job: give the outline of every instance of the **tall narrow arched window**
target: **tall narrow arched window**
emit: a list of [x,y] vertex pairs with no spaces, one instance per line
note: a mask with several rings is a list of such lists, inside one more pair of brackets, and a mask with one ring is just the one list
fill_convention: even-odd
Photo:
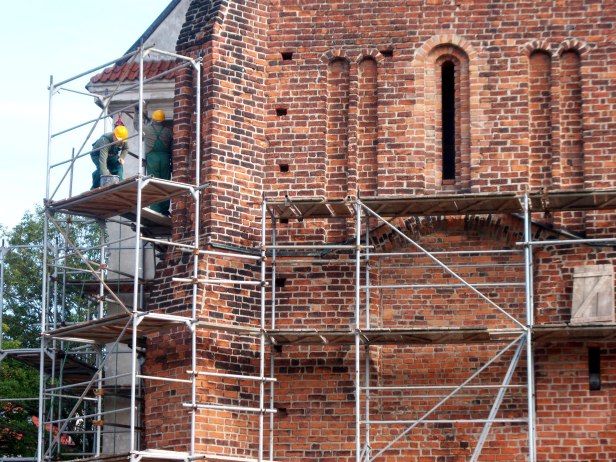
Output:
[[[479,69],[485,68],[485,62],[478,52],[464,39],[457,36],[437,35],[430,39],[417,51],[413,66],[415,73],[415,87],[417,105],[414,112],[418,127],[423,127],[424,140],[423,149],[417,149],[417,165],[422,168],[424,190],[429,193],[440,191],[466,192],[471,190],[471,155],[475,156],[472,165],[478,167],[480,163],[480,145],[488,138],[486,127],[478,122],[471,131],[471,112],[480,118],[483,111],[480,104],[486,81]],[[471,96],[471,56],[473,61],[474,90]],[[422,132],[418,131],[419,138]]]
[[434,152],[435,162],[435,187],[443,190],[463,190],[469,187],[470,175],[470,99],[468,69],[468,59],[462,51],[454,47],[440,47],[441,55],[437,56],[434,63],[435,99],[435,148]]
[[[471,122],[470,60],[464,49],[450,43],[438,44],[430,48],[430,42],[426,46],[426,54],[417,59],[416,66],[423,66],[424,70],[417,73],[417,99],[422,109],[417,112],[419,123],[423,121],[425,129],[425,151],[423,175],[426,191],[469,191],[471,186]],[[454,39],[464,44],[464,39]]]
[[455,70],[455,64],[451,61],[444,61],[441,67],[441,123],[442,155],[442,180],[447,181],[456,180],[456,93]]

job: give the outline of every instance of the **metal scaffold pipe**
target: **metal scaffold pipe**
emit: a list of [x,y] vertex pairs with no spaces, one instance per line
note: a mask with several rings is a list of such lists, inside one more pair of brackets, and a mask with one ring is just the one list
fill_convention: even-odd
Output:
[[527,380],[528,436],[529,454],[529,462],[535,462],[536,456],[535,404],[534,365],[533,355],[532,330],[534,323],[533,256],[532,245],[531,215],[528,194],[524,194],[524,253],[525,257],[526,305],[526,321],[528,328],[526,332],[526,346]]
[[361,444],[361,389],[360,334],[360,308],[361,286],[361,260],[362,254],[361,250],[362,216],[362,207],[358,198],[355,207],[356,207],[355,228],[355,323],[355,332],[354,336],[355,346],[355,372],[354,376],[355,388],[355,414],[356,421],[355,425],[356,439],[356,462],[360,462],[362,457]]
[[[140,272],[140,251],[141,247],[140,234],[141,226],[143,179],[139,174],[137,192],[136,217],[136,231],[134,251],[134,264],[133,269],[135,277],[133,286],[132,307],[131,363],[130,396],[130,457],[132,462],[135,462],[135,453],[137,450],[136,431],[137,423],[137,408],[136,395],[138,368],[139,367],[137,355],[139,319],[138,314],[139,308],[139,286],[137,276]],[[143,108],[144,50],[142,45],[138,50],[139,54],[139,67],[138,132],[140,141],[138,145],[138,165],[141,173],[143,168],[143,143],[141,142],[143,131]]]

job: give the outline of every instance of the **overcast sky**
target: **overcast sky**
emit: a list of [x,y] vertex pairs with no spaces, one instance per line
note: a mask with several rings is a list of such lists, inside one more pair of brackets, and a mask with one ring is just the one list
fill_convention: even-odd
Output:
[[[18,223],[26,210],[33,210],[36,204],[42,204],[45,196],[47,153],[49,85],[50,75],[57,82],[67,79],[122,56],[167,6],[171,0],[26,0],[9,4],[0,16],[0,42],[2,46],[2,84],[0,88],[0,119],[2,130],[2,145],[0,175],[0,225],[10,228]],[[98,116],[99,112],[92,99],[75,94],[70,106],[80,120]],[[54,110],[54,132],[70,123],[69,116]],[[90,172],[86,172],[81,184],[89,184]],[[85,82],[78,82],[76,88],[85,92]],[[71,148],[66,147],[69,157]]]

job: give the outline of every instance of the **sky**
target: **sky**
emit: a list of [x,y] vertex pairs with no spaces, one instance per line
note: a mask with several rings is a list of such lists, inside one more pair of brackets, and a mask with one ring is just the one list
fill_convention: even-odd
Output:
[[[56,83],[71,78],[122,56],[172,0],[25,0],[20,2],[11,2],[0,17],[0,36],[2,63],[0,93],[0,126],[2,130],[2,147],[0,173],[0,225],[7,229],[14,227],[28,210],[33,211],[36,205],[42,205],[46,192],[50,75]],[[54,97],[52,134],[86,120],[98,117],[100,110],[94,103],[93,98],[69,91]],[[53,139],[53,149],[61,151],[62,159],[69,159],[73,148],[78,151],[85,138],[77,130]],[[91,172],[95,166],[90,162],[90,170],[78,173],[74,188],[89,188]],[[72,84],[70,89],[85,92],[86,78]],[[92,140],[82,152],[89,151]]]

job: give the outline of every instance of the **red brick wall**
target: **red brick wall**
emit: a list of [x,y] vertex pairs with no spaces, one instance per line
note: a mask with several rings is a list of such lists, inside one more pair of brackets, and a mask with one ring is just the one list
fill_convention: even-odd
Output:
[[[269,51],[269,101],[272,106],[283,105],[288,109],[282,126],[276,120],[267,126],[271,153],[265,166],[267,190],[286,191],[292,183],[296,195],[323,195],[322,185],[314,182],[326,169],[328,152],[340,143],[326,136],[332,113],[327,102],[328,67],[335,59],[349,62],[349,165],[360,152],[351,148],[361,140],[354,135],[367,130],[362,118],[354,115],[362,110],[361,63],[366,56],[377,56],[377,119],[378,192],[382,194],[403,194],[446,189],[435,176],[439,150],[438,83],[433,67],[445,48],[445,55],[465,57],[468,68],[468,90],[460,79],[461,171],[454,190],[522,191],[527,184],[533,187],[549,186],[555,169],[561,185],[580,184],[580,171],[585,170],[586,187],[614,186],[609,172],[596,170],[595,158],[607,162],[616,141],[610,135],[616,122],[607,114],[615,110],[613,79],[608,70],[615,53],[603,28],[614,20],[615,13],[608,2],[570,5],[557,2],[514,2],[509,5],[488,1],[416,1],[403,4],[387,1],[357,2],[306,2],[282,0],[271,9]],[[546,57],[541,75],[535,76],[532,63],[538,57]],[[275,166],[282,161],[290,166],[290,173],[280,174]],[[564,163],[561,167],[559,132],[563,130]],[[280,51],[293,51],[293,60],[282,61]],[[579,69],[572,69],[571,54],[579,54]],[[461,80],[466,69],[462,63],[458,73]],[[383,58],[380,51],[394,51]],[[583,156],[585,168],[578,164]]]
[[[203,231],[214,243],[251,248],[257,244],[261,218],[253,205],[264,191],[267,197],[300,196],[339,198],[361,191],[362,195],[516,191],[545,187],[615,187],[616,91],[613,72],[616,50],[606,31],[616,18],[613,2],[521,2],[420,0],[318,1],[289,0],[230,2],[193,1],[179,44],[180,51],[204,54],[201,176],[212,185],[202,196]],[[275,460],[354,461],[354,355],[352,347],[334,347],[285,347],[275,354],[276,406],[286,410],[275,418]],[[610,389],[588,393],[586,344],[561,343],[536,349],[539,460],[609,460],[615,458]],[[464,219],[397,220],[397,227],[432,250],[451,252],[442,258],[471,280],[480,283],[523,279],[520,254],[454,256],[452,250],[512,249],[522,239],[520,221],[510,217],[471,217]],[[354,269],[350,260],[329,257],[325,263],[280,264],[276,276],[286,278],[286,286],[277,288],[277,328],[349,328],[354,325]],[[372,326],[506,326],[511,322],[474,294],[461,288],[379,289],[370,290]],[[495,352],[495,343],[465,346],[373,347],[372,379],[385,385],[459,383]],[[576,264],[615,262],[612,250],[586,248],[574,251],[547,248],[536,253],[536,309],[538,322],[567,322],[571,300],[571,274]],[[423,425],[401,440],[382,460],[462,461],[473,451],[480,429],[476,424]],[[197,419],[198,450],[256,457],[256,419],[237,412],[207,412]],[[257,374],[258,356],[254,337],[199,329],[198,367],[210,371]],[[456,130],[459,157],[454,184],[444,184],[439,176],[440,130],[438,64],[446,59],[456,62]],[[257,290],[206,287],[199,294],[199,316],[208,321],[256,325],[260,310]],[[184,449],[187,419],[167,421],[170,431],[181,435],[166,443],[158,428],[168,403],[187,390],[160,385],[145,402],[148,442]],[[345,220],[278,223],[280,242],[337,243],[353,235]],[[413,267],[399,257],[372,264],[371,280],[383,283],[441,283],[455,280],[440,270]],[[485,446],[482,460],[526,460],[527,442],[525,424],[496,424]],[[199,380],[199,399],[255,407],[258,398],[254,384]],[[434,398],[397,397],[377,400],[373,418],[411,418],[434,403]],[[592,235],[614,231],[615,222],[610,215],[589,213],[584,226],[579,215],[548,218],[555,223]],[[475,409],[487,414],[493,396],[482,390],[470,392],[439,413],[440,417],[465,418]],[[517,286],[484,289],[513,316],[524,320],[524,289]],[[168,278],[153,297],[154,308],[185,309],[189,301]],[[191,75],[179,80],[177,102],[184,110],[175,135],[183,134],[190,116]],[[174,201],[175,235],[180,236],[194,224],[190,199]],[[500,417],[526,417],[525,391],[517,389],[507,396]],[[384,228],[372,236],[379,249],[408,249],[413,247]],[[256,267],[211,262],[218,276],[255,276]],[[147,366],[159,371],[157,361],[167,350],[165,333],[151,339]],[[190,177],[190,145],[185,139],[173,154],[183,156],[177,178]],[[375,450],[397,435],[403,426],[373,428]],[[488,371],[483,383],[499,383],[507,367],[506,360]],[[608,380],[613,374],[613,347],[602,345]],[[170,254],[159,273],[167,279],[180,260]],[[168,371],[173,377],[188,367],[185,355]],[[525,362],[514,374],[513,383],[525,383]],[[177,336],[183,352],[187,337]],[[201,274],[212,268],[203,263]],[[414,262],[430,266],[425,258]]]
[[[256,229],[254,224],[261,212],[253,205],[260,201],[264,154],[267,147],[265,132],[266,105],[265,94],[266,68],[266,30],[268,6],[257,1],[236,2],[210,1],[194,1],[187,14],[188,19],[178,40],[178,51],[203,58],[201,87],[202,91],[200,184],[209,184],[206,194],[201,195],[201,231],[208,234],[211,241],[242,246],[252,246]],[[194,111],[194,82],[183,80],[178,84],[176,101],[188,110]],[[174,158],[188,156],[189,163],[183,164],[177,178],[194,176],[194,144],[191,151],[184,151],[185,144],[180,147],[181,152],[174,152]],[[193,218],[176,224],[177,228],[190,230]],[[191,202],[187,201],[189,211]]]
[[[197,243],[201,248],[218,249],[220,244],[232,248],[254,249],[255,237],[260,235],[260,202],[264,153],[267,145],[265,134],[265,29],[268,7],[261,2],[194,1],[189,8],[186,23],[180,35],[178,49],[182,53],[203,59],[201,78],[201,148],[199,165],[195,151],[195,94],[197,73],[191,70],[184,71],[176,81],[175,112],[178,116],[174,129],[174,168],[173,179],[193,184],[196,170],[200,176],[199,184],[209,185],[199,197],[200,205],[197,218],[194,197],[182,196],[173,201],[173,239],[194,244],[194,229],[198,218],[200,239]],[[190,442],[190,408],[183,405],[191,402],[190,386],[182,384],[146,381],[145,416],[145,440],[148,448],[188,450]],[[190,316],[192,303],[192,287],[190,283],[174,282],[173,277],[189,278],[193,276],[193,255],[170,246],[157,269],[157,284],[153,291],[149,309]],[[197,354],[200,371],[255,374],[251,364],[254,357],[254,337],[230,340],[230,335],[198,329]],[[221,447],[232,447],[237,455],[254,447],[254,437],[246,430],[255,426],[240,413],[196,410],[196,450],[214,452]],[[258,317],[259,300],[251,291],[231,287],[206,285],[199,288],[197,298],[197,317],[204,321],[250,324]],[[145,372],[184,380],[190,378],[191,362],[191,336],[188,326],[173,327],[172,342],[165,330],[149,336]],[[197,387],[200,404],[254,404],[252,382],[237,392],[238,384],[220,385],[208,378],[199,377]],[[227,263],[201,255],[198,273],[199,278],[236,279],[255,275],[255,267],[244,262]]]
[[[596,344],[588,343],[549,344],[538,348],[535,353],[537,385],[537,408],[538,460],[597,461],[607,461],[616,459],[616,421],[614,415],[616,404],[616,397],[614,393],[615,352],[613,344]],[[588,347],[600,348],[601,356],[601,371],[602,389],[595,391],[589,391],[588,366]]]
[[[190,414],[183,404],[190,401],[190,384],[145,380],[144,385],[143,411],[144,423],[144,441],[147,448],[187,450],[190,444]],[[190,338],[188,329],[182,325],[162,330],[148,340],[144,373],[150,376],[184,380],[188,378],[187,372],[190,368],[191,361]]]

